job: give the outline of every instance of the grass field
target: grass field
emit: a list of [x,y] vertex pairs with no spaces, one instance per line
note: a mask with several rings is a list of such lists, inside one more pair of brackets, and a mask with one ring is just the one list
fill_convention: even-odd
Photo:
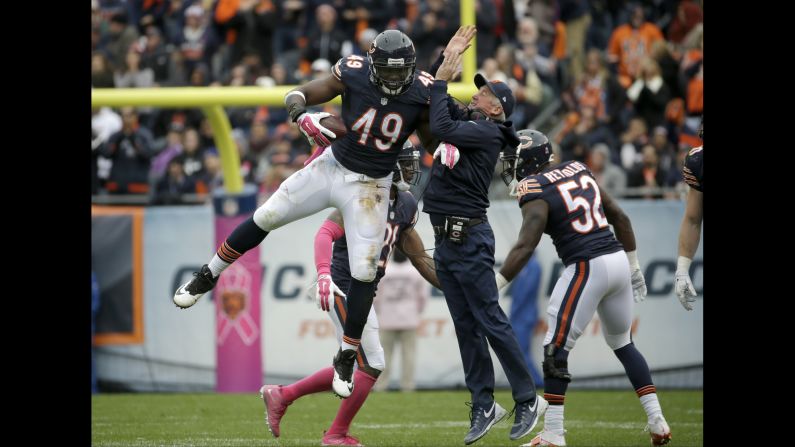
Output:
[[[92,396],[92,446],[319,446],[323,431],[330,426],[340,401],[330,393],[307,396],[296,402],[289,408],[281,424],[281,438],[274,439],[264,423],[264,406],[257,393],[247,394],[115,394]],[[351,427],[351,433],[367,446],[464,446],[463,439],[469,427],[469,408],[463,404],[470,399],[466,391],[425,391],[412,393],[372,393]],[[568,446],[649,446],[649,435],[644,432],[646,417],[633,391],[591,391],[571,390],[566,397],[566,440]],[[701,391],[662,391],[658,395],[673,436],[670,446],[703,446],[703,395]],[[497,425],[473,446],[518,446],[531,440],[531,434],[517,442],[508,439],[512,418]],[[498,391],[495,397],[509,411],[513,404],[508,391]],[[543,426],[543,419],[533,432],[538,432]]]

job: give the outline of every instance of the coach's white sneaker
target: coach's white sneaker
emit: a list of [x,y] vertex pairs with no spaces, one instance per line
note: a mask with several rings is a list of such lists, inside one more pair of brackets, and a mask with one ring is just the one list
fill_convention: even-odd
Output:
[[179,288],[176,292],[173,298],[174,304],[180,308],[184,309],[192,306],[206,293],[210,291],[217,284],[218,277],[214,278],[207,264],[201,267],[200,272],[194,272],[194,278],[190,281]]
[[649,432],[651,437],[651,444],[654,446],[660,446],[668,444],[672,438],[670,429],[664,417],[661,414],[656,416],[651,420],[648,423],[645,430]]
[[544,446],[557,447],[562,447],[566,446],[564,434],[557,434],[551,431],[544,430],[534,437],[530,443],[524,444],[520,447]]

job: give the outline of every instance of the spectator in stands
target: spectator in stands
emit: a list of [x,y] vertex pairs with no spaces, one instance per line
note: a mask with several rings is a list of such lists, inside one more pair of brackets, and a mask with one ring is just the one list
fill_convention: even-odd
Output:
[[165,175],[169,163],[183,152],[183,137],[184,125],[175,122],[171,127],[161,148],[153,159],[150,168],[150,178],[156,182]]
[[621,164],[625,170],[631,170],[636,163],[641,161],[640,153],[642,148],[649,143],[648,129],[646,123],[642,118],[636,117],[630,120],[627,130],[622,134],[620,139],[621,143],[620,156]]
[[306,76],[310,74],[312,62],[320,58],[335,62],[342,57],[342,46],[348,38],[341,30],[336,27],[337,23],[337,12],[331,5],[324,4],[317,7],[315,13],[317,24],[316,28],[312,29],[308,37],[307,44],[303,51],[301,65],[301,72]]
[[102,52],[96,52],[92,53],[91,71],[92,88],[115,88],[114,75],[107,58]]
[[229,65],[236,65],[240,63],[246,54],[256,53],[264,66],[270,66],[273,61],[273,40],[274,30],[278,27],[279,15],[276,2],[269,0],[220,0],[214,15],[215,23],[225,30],[224,40],[230,47]]
[[[341,13],[341,26],[339,27],[348,37],[358,41],[361,37],[362,32],[366,29],[370,28],[381,31],[388,29],[391,21],[400,16],[402,12],[398,10],[398,0],[345,0]],[[337,61],[328,59],[333,62]]]
[[[371,28],[367,28],[360,33],[357,41],[357,45],[353,46],[351,54],[357,55],[361,57],[366,57],[371,44],[373,40],[374,40],[378,33],[375,29]],[[418,68],[425,69],[420,67]]]
[[[497,42],[498,38],[495,32],[498,24],[497,8],[494,0],[475,0],[476,15],[476,26],[478,30],[476,58],[476,63],[481,66],[487,58],[493,57],[497,48]],[[510,71],[506,71],[505,74],[510,74]]]
[[632,3],[627,7],[631,13],[630,23],[616,27],[611,35],[608,50],[608,56],[610,63],[617,67],[618,79],[624,88],[629,88],[637,77],[642,58],[650,54],[651,46],[655,41],[664,40],[661,30],[653,23],[646,21],[643,8],[640,4]]
[[150,203],[154,205],[166,205],[182,203],[182,194],[196,193],[196,182],[194,178],[186,176],[179,160],[174,159],[168,162],[166,174],[156,183],[155,192]]
[[668,134],[668,130],[663,126],[657,126],[652,130],[651,143],[655,148],[659,162],[659,164],[663,169],[668,170],[672,169],[675,162],[676,153],[675,146],[669,141]]
[[127,53],[123,66],[122,64],[123,69],[117,71],[114,75],[115,86],[118,88],[151,88],[154,84],[154,71],[150,68],[141,68],[141,53],[137,44],[133,44]]
[[101,155],[108,158],[112,161],[112,165],[106,187],[108,192],[116,194],[145,194],[149,192],[148,180],[151,159],[154,154],[152,135],[147,128],[139,126],[137,111],[131,107],[124,107],[122,111],[122,129],[111,137],[101,151]]
[[592,147],[588,164],[588,166],[593,173],[599,187],[613,197],[623,197],[627,183],[627,177],[624,170],[612,163],[611,158],[611,152],[607,145],[603,143],[597,143]]
[[170,53],[170,49],[164,44],[161,31],[155,26],[148,26],[145,31],[145,43],[141,55],[141,60],[140,64],[143,69],[151,69],[154,75],[154,82],[160,85],[167,84],[169,77]]
[[445,46],[450,37],[454,35],[459,23],[460,12],[457,5],[448,0],[429,0],[420,4],[420,12],[412,25],[410,37],[416,48],[417,68],[430,67],[434,61],[433,56],[436,49]]
[[656,198],[662,198],[662,193],[658,189],[665,185],[668,172],[659,166],[659,160],[654,146],[648,144],[643,147],[642,152],[642,162],[637,164],[628,174],[627,183],[627,187],[641,187],[648,188],[648,191],[638,194],[633,194],[632,197],[641,197],[649,199]]
[[181,164],[184,172],[186,176],[190,177],[194,180],[198,179],[205,174],[204,169],[204,148],[200,147],[199,135],[195,128],[187,128],[184,134],[183,143],[183,152],[176,158]]
[[612,134],[607,127],[596,119],[596,112],[593,107],[587,106],[581,108],[580,116],[578,121],[571,131],[564,136],[560,142],[564,160],[576,160],[585,161],[579,156],[574,156],[574,148],[581,143],[588,149],[597,143],[605,143],[611,148],[615,148],[617,144]]
[[219,41],[212,27],[208,26],[204,8],[198,4],[194,4],[185,10],[185,24],[176,44],[181,50],[183,61],[185,68],[188,73],[193,73],[195,68],[200,65],[207,67],[211,66],[211,59],[219,44]]
[[585,61],[585,45],[586,35],[591,22],[591,17],[588,2],[587,0],[559,0],[558,2],[560,17],[560,21],[564,23],[566,34],[566,53],[569,59],[569,64],[571,75],[573,79],[579,79],[584,71]]
[[119,131],[122,127],[122,120],[120,116],[111,109],[107,107],[100,108],[92,108],[92,147],[91,158],[92,194],[97,194],[107,179],[109,175],[112,162],[108,159],[100,155],[105,144],[113,134]]
[[121,12],[112,16],[108,30],[109,36],[109,40],[104,47],[111,61],[114,66],[120,66],[124,63],[125,57],[130,47],[138,38],[138,34],[134,26],[128,26],[128,17],[126,13]]
[[671,98],[670,91],[667,85],[663,81],[659,65],[650,57],[644,57],[640,63],[637,79],[627,91],[627,97],[633,102],[635,114],[644,119],[648,127],[654,127],[664,125],[665,121],[665,109],[668,102]]
[[669,26],[667,34],[668,40],[675,44],[681,44],[688,33],[694,29],[697,25],[703,21],[703,13],[700,6],[695,1],[689,0],[681,0],[677,6],[676,13]]

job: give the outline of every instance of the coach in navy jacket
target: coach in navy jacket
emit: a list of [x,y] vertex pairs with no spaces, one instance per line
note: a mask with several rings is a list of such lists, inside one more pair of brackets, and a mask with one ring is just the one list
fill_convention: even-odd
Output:
[[509,86],[499,81],[488,82],[482,75],[476,75],[474,81],[479,90],[463,112],[448,106],[447,83],[454,75],[460,55],[444,61],[439,68],[430,91],[430,131],[442,141],[432,167],[430,180],[425,194],[423,211],[429,214],[435,235],[434,259],[438,275],[455,327],[467,385],[472,395],[473,410],[470,430],[465,439],[466,445],[481,439],[495,422],[505,416],[505,410],[494,402],[494,373],[488,346],[492,346],[506,373],[516,405],[516,419],[510,435],[513,441],[530,433],[544,407],[539,405],[534,384],[509,321],[499,305],[494,269],[495,238],[486,217],[486,211],[489,205],[488,191],[499,154],[502,149],[515,151],[520,141],[510,121],[505,120],[513,111],[515,100]]

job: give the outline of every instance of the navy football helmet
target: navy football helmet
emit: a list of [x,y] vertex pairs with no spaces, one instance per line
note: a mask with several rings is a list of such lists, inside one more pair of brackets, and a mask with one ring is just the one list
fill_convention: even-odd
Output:
[[407,91],[414,81],[416,62],[416,53],[414,45],[410,38],[399,30],[386,30],[378,35],[372,42],[367,56],[370,66],[369,80],[380,89],[386,96],[397,96]]
[[527,129],[516,132],[520,139],[520,143],[514,152],[506,151],[500,153],[500,159],[503,163],[503,171],[500,176],[508,187],[514,179],[519,181],[528,176],[536,173],[547,164],[553,161],[553,151],[548,137],[539,131]]
[[419,167],[419,151],[415,149],[411,142],[407,138],[399,154],[393,173],[393,179],[392,183],[401,191],[408,191],[412,185],[418,184],[421,174]]

